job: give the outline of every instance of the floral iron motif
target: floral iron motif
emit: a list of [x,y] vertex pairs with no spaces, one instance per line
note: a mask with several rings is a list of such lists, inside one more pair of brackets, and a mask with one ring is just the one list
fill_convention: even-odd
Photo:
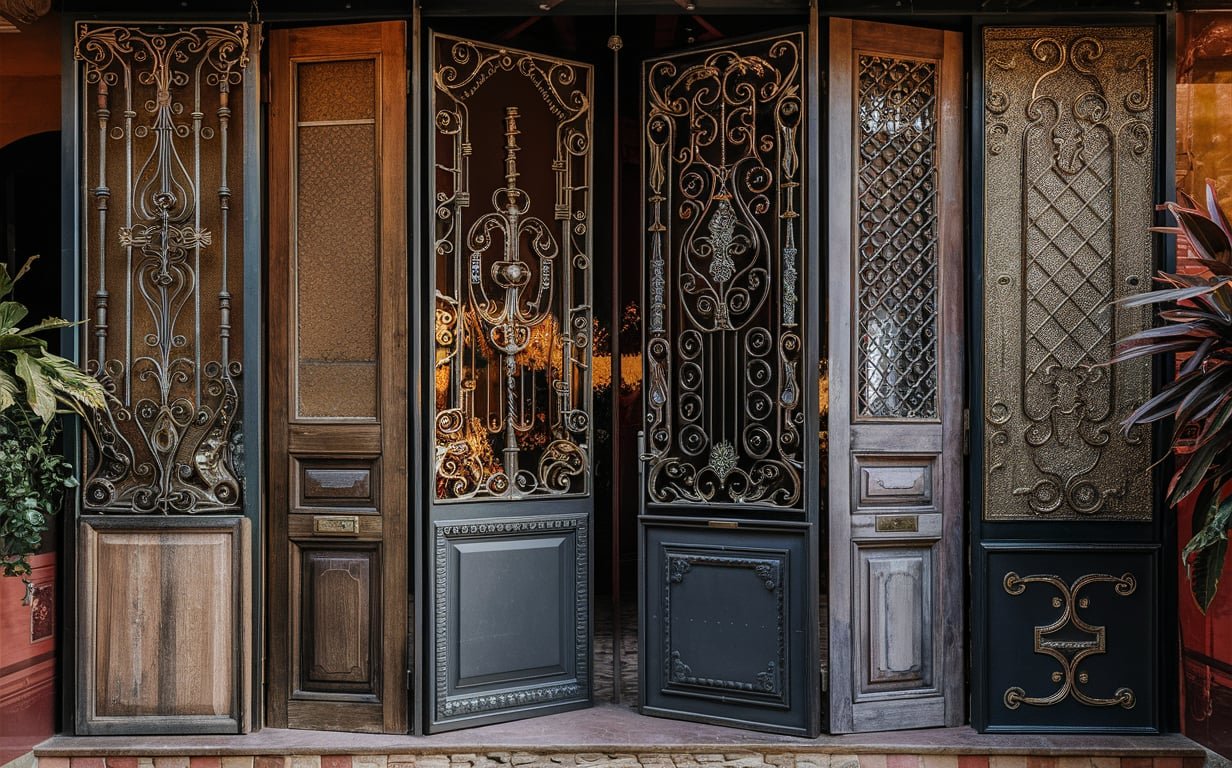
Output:
[[803,38],[797,33],[648,62],[645,83],[645,151],[647,292],[647,339],[645,345],[646,492],[650,503],[729,503],[795,508],[802,504],[803,462],[800,362],[803,332],[798,314],[801,286],[797,237],[800,220],[796,207],[800,186]]
[[[587,66],[435,34],[433,107],[436,130],[437,184],[435,218],[435,251],[437,255],[435,464],[436,498],[441,501],[483,498],[577,495],[589,492],[592,383],[592,313],[589,227],[590,75]],[[487,155],[487,147],[473,144],[471,106],[484,99],[476,115],[487,115],[503,97],[501,83],[527,81],[542,99],[544,114],[555,126],[550,156],[539,149],[520,159],[521,111],[537,106],[503,104],[503,185],[487,190],[472,190],[472,158]],[[469,208],[474,194],[491,195],[492,210],[472,218]],[[552,206],[532,199],[531,189],[553,188]],[[537,163],[528,185],[518,180],[527,167]]]
[[94,202],[95,216],[86,219],[82,260],[93,304],[92,343],[86,347],[87,366],[111,394],[109,409],[96,413],[86,426],[90,438],[83,487],[84,509],[92,513],[233,513],[242,511],[238,380],[243,370],[232,339],[234,309],[229,280],[231,238],[243,225],[229,216],[234,183],[228,175],[239,162],[231,126],[241,101],[234,98],[248,63],[246,25],[177,27],[77,25],[76,51],[95,120],[82,120],[83,176],[97,176],[84,192]]
[[[1023,688],[1015,686],[1006,690],[1003,697],[1006,708],[1016,709],[1023,704],[1034,706],[1052,706],[1072,696],[1078,703],[1097,707],[1118,706],[1131,710],[1135,705],[1135,694],[1127,687],[1119,687],[1111,697],[1094,697],[1085,692],[1082,687],[1090,682],[1089,674],[1079,668],[1085,659],[1106,652],[1106,627],[1089,624],[1080,617],[1079,610],[1090,607],[1090,599],[1079,594],[1090,585],[1104,583],[1111,584],[1116,595],[1127,597],[1136,591],[1137,583],[1132,574],[1126,573],[1119,577],[1103,574],[1088,574],[1069,584],[1054,575],[1038,575],[1020,576],[1012,571],[1006,573],[1003,582],[1004,590],[1011,595],[1022,595],[1029,584],[1046,584],[1056,589],[1060,596],[1052,597],[1051,606],[1062,611],[1053,623],[1034,628],[1033,652],[1053,657],[1060,665],[1061,669],[1052,673],[1050,679],[1061,686],[1049,695],[1040,697],[1028,696]],[[1081,637],[1074,640],[1071,630],[1076,630]]]

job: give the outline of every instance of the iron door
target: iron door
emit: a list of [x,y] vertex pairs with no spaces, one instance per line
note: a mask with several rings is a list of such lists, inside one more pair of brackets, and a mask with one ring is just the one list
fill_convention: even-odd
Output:
[[644,422],[639,536],[641,551],[640,691],[643,713],[801,735],[815,735],[820,727],[818,644],[818,395],[817,250],[814,243],[812,178],[816,123],[807,74],[814,44],[803,32],[788,32],[650,59],[643,66],[644,272]]
[[440,731],[587,706],[591,700],[590,535],[593,505],[592,453],[591,116],[592,71],[588,65],[434,33],[429,39],[429,120],[433,248],[427,262],[434,340],[423,368],[430,416],[433,469],[428,495],[428,697],[427,730]]
[[962,42],[959,33],[832,18],[829,29],[829,379],[829,631],[831,731],[840,732],[955,725],[963,723],[962,412]]

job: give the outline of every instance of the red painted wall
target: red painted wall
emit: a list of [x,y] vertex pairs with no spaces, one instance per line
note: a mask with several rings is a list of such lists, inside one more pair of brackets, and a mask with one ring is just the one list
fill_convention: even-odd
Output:
[[[56,691],[56,557],[54,550],[33,557],[35,593],[32,605],[22,605],[25,589],[20,578],[0,577],[0,765],[28,752],[33,745],[55,733]],[[60,22],[53,14],[31,25],[22,25],[19,32],[0,34],[0,148],[33,134],[60,130]],[[57,165],[47,169],[50,174],[59,174]]]

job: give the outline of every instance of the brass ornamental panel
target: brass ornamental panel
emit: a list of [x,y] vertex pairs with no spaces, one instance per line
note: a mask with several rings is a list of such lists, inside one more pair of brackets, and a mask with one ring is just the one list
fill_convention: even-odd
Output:
[[1150,26],[1068,27],[991,27],[984,29],[984,340],[984,518],[990,520],[1072,519],[1149,520],[1152,513],[1150,432],[1142,429],[1122,435],[1119,422],[1151,393],[1151,370],[1147,359],[1106,368],[1116,340],[1150,325],[1149,309],[1114,309],[1109,302],[1148,289],[1153,268],[1152,225],[1155,160],[1154,31]]
[[802,398],[803,278],[802,159],[803,35],[794,33],[741,44],[739,48],[716,48],[644,64],[645,162],[644,254],[648,296],[645,351],[646,492],[650,503],[729,503],[798,509],[802,503],[804,447]]
[[434,34],[432,109],[435,128],[435,248],[436,267],[435,340],[435,495],[438,500],[577,495],[588,493],[591,467],[592,354],[593,320],[591,273],[591,70],[586,65]]
[[242,200],[242,81],[249,54],[247,26],[127,26],[82,24],[76,26],[75,58],[81,65],[81,268],[90,314],[84,360],[108,390],[110,406],[85,424],[89,439],[83,488],[86,513],[240,513],[243,444],[239,421],[241,362],[238,284],[243,226],[242,211],[232,212],[232,200]]

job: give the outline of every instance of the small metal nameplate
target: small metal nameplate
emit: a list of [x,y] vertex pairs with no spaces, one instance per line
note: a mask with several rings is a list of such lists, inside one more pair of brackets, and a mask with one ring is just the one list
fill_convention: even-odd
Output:
[[739,527],[739,523],[737,521],[715,520],[708,521],[708,526],[714,528],[721,528],[734,529]]
[[875,521],[875,530],[878,532],[892,532],[897,533],[918,531],[918,516],[914,515],[897,515],[893,516],[879,515]]
[[316,534],[331,536],[359,536],[359,516],[328,516],[320,515],[313,518],[313,529]]

